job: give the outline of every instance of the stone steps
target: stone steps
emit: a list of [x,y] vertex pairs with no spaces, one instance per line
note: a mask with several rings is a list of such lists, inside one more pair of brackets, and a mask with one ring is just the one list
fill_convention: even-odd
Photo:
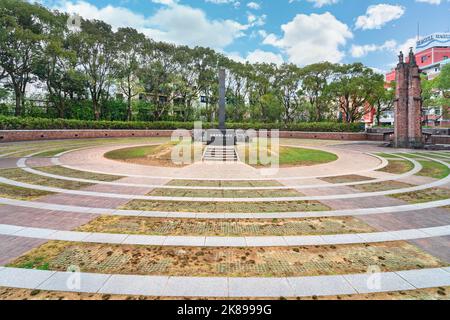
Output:
[[224,146],[214,146],[210,145],[212,146],[207,146],[203,157],[203,161],[229,162],[234,162],[238,161],[238,157],[236,151],[234,147]]

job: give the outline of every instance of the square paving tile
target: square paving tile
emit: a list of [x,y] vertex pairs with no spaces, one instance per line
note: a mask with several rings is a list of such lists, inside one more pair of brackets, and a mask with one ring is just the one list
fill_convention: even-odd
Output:
[[123,242],[127,237],[129,235],[123,234],[109,234],[107,233],[103,234],[97,233],[93,233],[85,238],[84,240],[85,242],[100,243],[104,243],[119,244]]
[[205,237],[186,237],[180,236],[176,237],[174,236],[170,236],[168,237],[167,237],[164,243],[165,246],[203,246],[205,242]]
[[57,272],[47,280],[38,287],[38,289],[43,290],[65,291],[70,292],[77,292],[96,293],[103,285],[110,276],[109,275],[86,273],[78,274],[80,273],[64,272]]
[[364,240],[356,234],[339,234],[337,235],[327,235],[321,236],[325,244],[345,244],[356,243],[360,243]]
[[248,246],[272,247],[281,246],[285,246],[286,244],[286,240],[282,237],[245,237]]
[[405,280],[395,273],[376,273],[374,274],[365,274],[345,275],[344,278],[360,293],[384,292],[406,290],[412,290],[415,288]]
[[0,225],[0,234],[5,235],[11,235],[18,232],[23,229],[24,229],[24,227],[8,225]]
[[45,271],[25,269],[10,268],[6,268],[0,272],[0,286],[7,287],[15,287],[22,288],[33,289],[37,287],[52,276],[56,272],[52,271]]
[[357,293],[355,289],[347,282],[343,276],[316,276],[312,277],[288,278],[288,281],[292,287],[294,291],[295,296],[303,297],[316,295],[317,296],[339,295],[342,294],[353,294]]
[[121,275],[114,275],[110,277],[99,291],[99,293],[110,294],[123,294],[136,295],[159,296],[163,295],[164,289],[168,281],[168,277],[137,276]]
[[290,246],[313,245],[320,245],[324,243],[324,242],[321,236],[284,236],[286,243]]
[[123,244],[138,245],[155,245],[162,246],[165,241],[167,237],[165,236],[157,236],[137,235],[130,235],[121,243]]
[[428,269],[424,270],[414,270],[395,272],[415,287],[418,288],[429,288],[445,286],[450,286],[450,274],[442,269]]
[[82,232],[68,231],[58,231],[54,233],[47,237],[47,239],[51,240],[68,241],[81,241],[91,234],[89,233]]
[[31,238],[35,238],[46,239],[52,234],[56,232],[56,230],[48,229],[30,228],[26,228],[14,234],[16,236],[21,236]]
[[229,278],[229,297],[269,297],[274,298],[294,296],[294,292],[291,286],[286,278]]
[[228,278],[198,278],[176,277],[170,277],[163,295],[167,296],[208,297],[228,297]]
[[226,246],[237,247],[246,247],[247,245],[245,237],[206,237],[206,239],[205,246],[226,247]]

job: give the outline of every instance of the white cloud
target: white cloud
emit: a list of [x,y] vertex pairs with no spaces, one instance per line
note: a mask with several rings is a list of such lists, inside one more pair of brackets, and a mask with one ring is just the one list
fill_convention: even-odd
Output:
[[109,5],[101,8],[81,0],[75,2],[62,0],[55,8],[61,11],[80,14],[83,18],[102,20],[112,25],[114,29],[121,27],[132,27],[152,38],[156,40],[192,46],[205,46],[217,49],[224,48],[232,43],[235,39],[244,35],[243,33],[249,26],[241,24],[232,20],[209,20],[203,10],[180,4],[175,0],[153,0],[151,1],[162,5],[153,16],[147,17],[141,14],[135,13],[126,8]]
[[249,2],[247,5],[248,8],[254,10],[259,10],[261,7],[262,6],[258,3],[254,2]]
[[397,42],[394,40],[389,40],[384,43],[385,44],[379,45],[372,44],[366,45],[352,45],[351,49],[351,53],[352,57],[356,58],[360,58],[365,56],[369,53],[371,52],[387,50],[388,51],[396,51],[397,47]]
[[278,65],[279,65],[283,64],[284,60],[281,54],[276,54],[272,52],[264,51],[258,49],[254,51],[249,53],[246,59],[248,62],[253,63],[274,63]]
[[[341,0],[306,0],[307,2],[314,3],[314,7],[319,8],[323,7],[324,6],[338,3]],[[289,3],[298,2],[301,0],[289,0]]]
[[425,3],[436,5],[440,5],[442,1],[440,0],[416,0],[416,2]]
[[[235,8],[239,8],[241,3],[237,0],[205,0],[205,2],[207,2],[215,4],[232,4]],[[170,1],[172,0],[168,0]]]
[[327,12],[323,14],[310,14],[312,15],[299,14],[290,22],[281,27],[284,33],[282,39],[273,34],[268,34],[262,43],[277,47],[285,51],[289,59],[289,62],[300,65],[304,65],[323,61],[327,61],[335,63],[341,61],[345,54],[341,49],[353,35],[348,26],[335,18],[331,13]]
[[282,55],[267,51],[262,50],[258,49],[248,53],[246,58],[244,57],[237,52],[233,52],[223,53],[229,58],[235,61],[242,63],[247,63],[245,62],[254,63],[273,63],[279,65],[283,64],[285,62]]
[[368,30],[369,29],[379,29],[387,23],[394,20],[398,19],[403,16],[405,12],[405,8],[401,6],[397,5],[381,4],[369,6],[366,12],[366,15],[360,16],[357,18],[355,27],[358,29]]

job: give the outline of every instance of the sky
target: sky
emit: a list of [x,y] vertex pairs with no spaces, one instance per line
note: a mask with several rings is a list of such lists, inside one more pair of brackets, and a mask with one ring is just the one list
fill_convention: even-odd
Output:
[[433,33],[450,31],[450,0],[303,0],[45,0],[37,0],[52,9],[78,14],[88,19],[99,19],[111,24],[115,30],[120,27],[133,27],[155,40],[169,42],[181,45],[210,47],[238,61],[284,63],[293,63],[300,66],[323,61],[338,63],[361,62],[379,72],[387,72],[395,65],[399,51],[414,46],[418,35],[423,36]]

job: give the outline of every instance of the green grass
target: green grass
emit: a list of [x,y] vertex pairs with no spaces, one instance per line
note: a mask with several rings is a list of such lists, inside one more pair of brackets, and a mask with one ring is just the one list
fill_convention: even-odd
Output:
[[[279,161],[279,166],[309,166],[322,164],[332,162],[337,160],[338,156],[332,153],[319,150],[307,149],[303,148],[287,147],[281,146],[278,151]],[[250,162],[250,148],[254,148],[257,150],[256,152],[259,158],[260,147],[252,146],[246,146],[244,153],[243,150],[238,150],[241,157],[241,160],[245,159],[245,163],[256,166],[262,166],[267,165],[262,163],[258,158],[257,164]],[[267,154],[278,152],[276,150],[272,150],[271,145],[266,148],[269,150]]]
[[82,179],[93,180],[103,181],[110,182],[123,178],[123,177],[119,176],[103,174],[94,173],[76,170],[71,169],[60,166],[51,166],[47,167],[41,167],[37,170],[52,174],[57,175],[76,178]]
[[422,176],[429,177],[437,179],[442,179],[446,177],[450,174],[450,169],[446,166],[440,163],[432,161],[419,161],[423,167],[423,169],[416,175]]
[[111,151],[105,154],[105,157],[109,159],[116,160],[122,160],[131,159],[144,158],[155,153],[155,152],[158,148],[158,146],[144,146],[142,147],[135,147],[116,150]]
[[405,201],[409,203],[414,204],[430,202],[435,201],[446,200],[450,198],[450,190],[446,189],[436,188],[433,188],[414,192],[406,193],[391,195],[389,196],[391,197]]
[[53,194],[55,193],[50,192],[37,190],[24,188],[13,186],[2,184],[0,184],[0,197],[15,199],[20,200],[28,200],[26,201],[39,199],[41,197]]
[[45,151],[41,153],[36,154],[32,157],[52,157],[58,154],[71,150],[79,148],[80,147],[72,147],[68,148],[62,148],[51,150]]
[[241,201],[243,202],[196,202],[174,201],[158,201],[136,200],[132,200],[120,209],[133,210],[160,211],[179,212],[196,212],[200,213],[204,212],[217,213],[263,213],[309,211],[326,211],[330,209],[329,207],[317,201],[297,201],[275,202],[264,202],[256,203]]
[[377,170],[377,171],[390,173],[395,174],[403,174],[413,170],[414,166],[415,165],[411,162],[406,160],[389,160],[387,166],[381,169]]
[[94,184],[81,182],[64,180],[55,179],[30,173],[19,169],[2,169],[0,172],[0,176],[6,178],[16,181],[31,184],[58,188],[75,190],[91,186]]
[[196,180],[172,180],[166,185],[173,186],[187,186],[210,187],[266,187],[281,186],[280,182],[274,181],[218,181]]

